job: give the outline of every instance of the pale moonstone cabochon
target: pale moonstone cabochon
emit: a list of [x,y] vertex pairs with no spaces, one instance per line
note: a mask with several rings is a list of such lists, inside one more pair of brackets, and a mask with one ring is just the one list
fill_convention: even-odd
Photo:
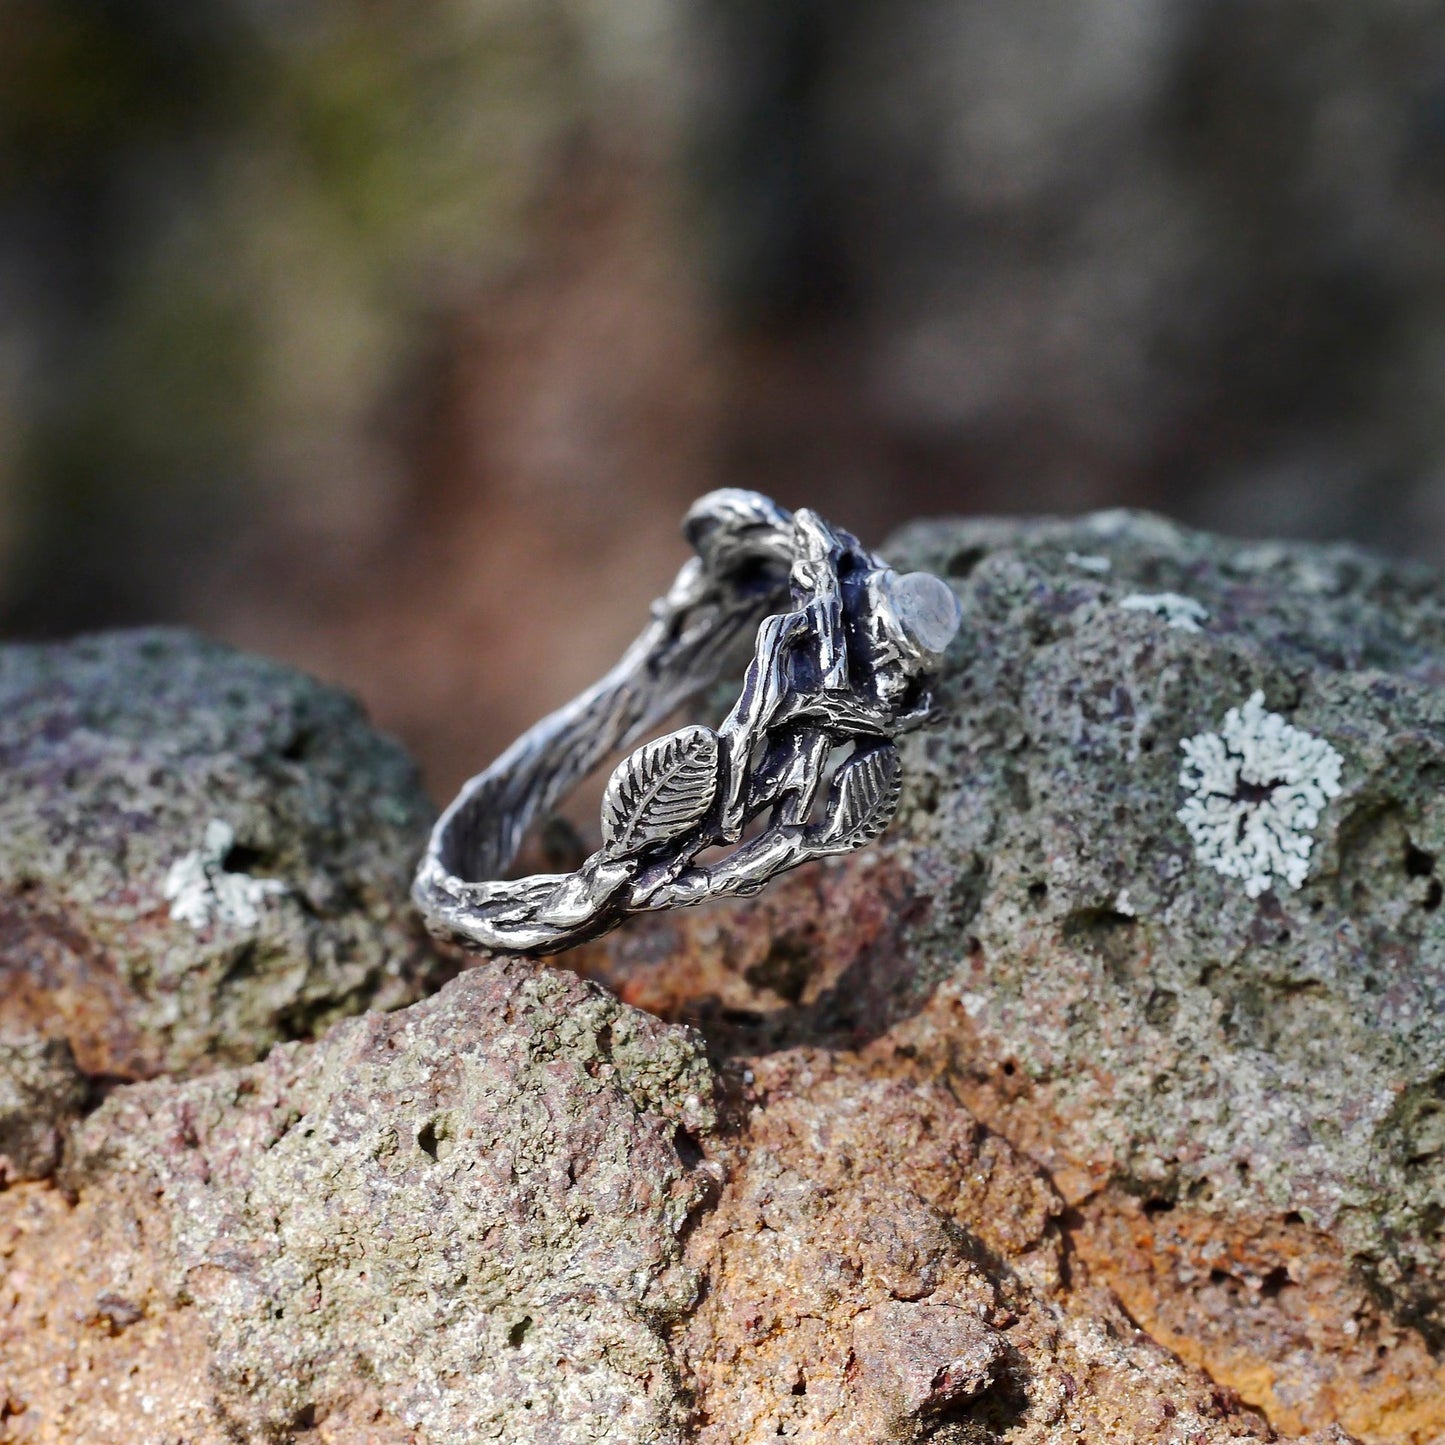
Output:
[[943,653],[958,631],[962,615],[961,605],[951,588],[936,576],[920,571],[900,576],[890,572],[883,578],[882,589],[906,635],[926,653]]

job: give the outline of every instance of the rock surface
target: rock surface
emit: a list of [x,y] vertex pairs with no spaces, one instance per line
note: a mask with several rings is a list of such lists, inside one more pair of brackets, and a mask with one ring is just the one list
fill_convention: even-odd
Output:
[[[558,960],[616,990],[540,965],[488,960],[410,1008],[339,1022],[320,1041],[281,1044],[263,1062],[118,1087],[67,1136],[59,1179],[0,1191],[0,1440],[172,1441],[405,1441],[878,1442],[1310,1441],[1430,1445],[1445,1437],[1444,1211],[1441,851],[1445,849],[1445,590],[1437,578],[1340,549],[1250,545],[1188,534],[1145,515],[1105,514],[1073,523],[926,523],[884,548],[891,561],[948,575],[964,601],[965,631],[950,650],[940,727],[909,739],[905,801],[893,830],[866,853],[787,876],[755,899],[654,916]],[[1339,789],[1300,829],[1308,870],[1297,890],[1281,875],[1254,897],[1184,827],[1183,740],[1213,733],[1257,691],[1269,711],[1340,755]],[[29,1055],[59,1120],[80,1109],[61,1054]],[[1229,801],[1254,821],[1288,779],[1265,778]],[[58,1133],[22,1136],[33,1157],[56,1154]]]
[[[680,1439],[681,1396],[663,1330],[695,1302],[696,1276],[681,1263],[681,1232],[714,1185],[688,1139],[712,1122],[710,1076],[698,1039],[628,1007],[570,975],[505,963],[479,967],[412,1009],[345,1022],[316,1047],[280,1046],[261,1064],[179,1084],[153,1083],[118,1092],[79,1132],[66,1182],[80,1202],[55,1225],[24,1238],[11,1264],[21,1283],[0,1351],[13,1374],[6,1384],[40,1439],[133,1440],[136,1421],[116,1396],[118,1379],[160,1439],[276,1440],[350,1412],[363,1439],[504,1440],[644,1442]],[[120,1304],[81,1306],[72,1338],[32,1328],[39,1305],[25,1283],[63,1246],[72,1295]],[[205,1381],[172,1378],[171,1328],[204,1345]],[[63,1393],[50,1383],[59,1359],[70,1378]],[[120,1343],[139,1322],[147,1326],[138,1344]]]
[[70,644],[0,649],[0,994],[0,1024],[66,1040],[85,1075],[129,1079],[255,1059],[278,1040],[304,1036],[366,1005],[393,1006],[418,995],[436,967],[404,904],[406,881],[432,815],[412,765],[395,745],[371,731],[353,700],[291,670],[178,632],[151,630],[84,638]]
[[945,1088],[917,1077],[878,1076],[870,1061],[796,1049],[722,1075],[723,1126],[713,1115],[714,1076],[697,1035],[624,1005],[596,986],[533,964],[483,963],[422,1004],[339,1024],[319,1045],[280,1045],[264,1063],[177,1083],[156,1080],[119,1090],[76,1133],[61,1190],[31,1183],[0,1194],[0,1255],[7,1259],[0,1340],[0,1439],[116,1445],[137,1438],[211,1445],[240,1441],[419,1442],[765,1442],[779,1438],[840,1442],[1125,1439],[1213,1442],[1275,1439],[1261,1418],[1142,1333],[1104,1288],[1068,1277],[1058,1198],[1041,1171],[979,1125]]
[[[1424,1443],[1445,1437],[1445,1258],[1440,1227],[1445,1214],[1445,918],[1440,909],[1445,857],[1445,589],[1437,576],[1338,548],[1240,543],[1194,534],[1143,514],[1105,513],[1073,523],[921,523],[883,549],[893,563],[948,575],[964,601],[965,631],[950,653],[941,726],[907,742],[907,788],[897,824],[871,852],[774,887],[749,906],[658,917],[573,960],[640,1006],[702,1026],[715,1050],[755,1069],[778,1049],[821,1046],[937,1079],[988,1128],[1043,1168],[1060,1195],[1060,1221],[1074,1265],[1116,1291],[1138,1323],[1291,1431],[1340,1422],[1367,1440]],[[1214,869],[1180,822],[1182,740],[1215,730],[1255,693],[1343,757],[1340,788],[1313,828],[1308,877],[1297,891],[1279,880],[1258,897]],[[1185,627],[1164,593],[1196,602]]]
[[781,1437],[811,1442],[933,1441],[946,1445],[1001,1440],[1030,1445],[1077,1440],[1264,1441],[1274,1438],[1263,1419],[1145,1336],[1109,1293],[1071,1265],[1059,1219],[1064,1206],[1040,1169],[986,1130],[946,1088],[914,1071],[898,1055],[860,1058],[823,1050],[779,1051],[727,1072],[737,1092],[736,1131],[717,1150],[730,1175],[721,1199],[690,1239],[689,1256],[704,1274],[702,1301],[679,1340],[698,1394],[697,1439],[705,1445],[762,1445]]

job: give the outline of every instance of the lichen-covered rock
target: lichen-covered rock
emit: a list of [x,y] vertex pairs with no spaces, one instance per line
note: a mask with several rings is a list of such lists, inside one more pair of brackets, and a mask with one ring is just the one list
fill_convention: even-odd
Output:
[[[949,979],[969,1029],[1018,1070],[1007,1092],[1027,1086],[1027,1110],[1057,1123],[1044,1157],[1073,1198],[1106,1181],[1128,1180],[1152,1200],[1289,1212],[1337,1234],[1402,1316],[1445,1328],[1445,1262],[1436,1230],[1445,1202],[1445,1144],[1438,1101],[1445,1065],[1445,585],[1431,572],[1387,565],[1347,549],[1235,543],[1184,532],[1152,518],[1105,514],[1076,525],[920,527],[898,541],[900,556],[945,566],[963,589],[972,634],[958,654],[944,728],[914,754],[917,789],[907,850],[915,877],[956,877],[982,862],[977,908],[954,899],[930,911],[910,940],[922,975]],[[1258,690],[1275,712],[1343,757],[1338,784],[1313,829],[1311,865],[1297,888],[1282,878],[1256,898],[1245,879],[1223,875],[1180,820],[1191,793],[1181,777],[1183,741],[1217,729]],[[1119,607],[1128,596],[1164,588],[1190,596],[1209,612],[1198,632]],[[1107,558],[1106,573],[1080,569],[1069,554]],[[998,1091],[992,1074],[973,1081],[979,1098]],[[1240,779],[1240,801],[1270,788]]]
[[289,669],[172,630],[98,635],[62,645],[0,648],[0,1025],[44,1039],[64,1038],[86,1075],[128,1079],[254,1059],[278,1040],[306,1036],[343,1013],[406,1002],[436,976],[438,964],[421,940],[406,903],[409,874],[431,815],[414,768],[397,746],[371,731],[353,700]]
[[[1188,532],[1145,514],[1108,513],[1076,521],[920,523],[883,548],[890,561],[947,575],[964,601],[964,632],[950,652],[939,726],[906,740],[907,791],[894,829],[873,852],[781,882],[746,908],[725,904],[646,921],[569,957],[640,1005],[700,1023],[719,1052],[752,1062],[783,1046],[874,1052],[881,1070],[922,1069],[1047,1172],[1067,1208],[1062,1223],[1074,1253],[1126,1299],[1135,1318],[1292,1431],[1340,1423],[1371,1441],[1424,1445],[1445,1436],[1445,1375],[1435,1354],[1445,1335],[1445,910],[1445,586],[1436,575],[1338,547],[1235,542]],[[1236,831],[1193,836],[1187,805],[1230,778]],[[1216,736],[1207,787],[1181,743]]]
[[[80,1201],[65,1227],[91,1294],[125,1302],[119,1332],[142,1319],[170,1318],[206,1359],[201,1402],[177,1388],[160,1344],[131,1363],[133,1398],[170,1399],[179,1413],[153,1427],[207,1439],[279,1440],[318,1422],[357,1417],[358,1440],[378,1422],[436,1445],[468,1445],[479,1440],[593,1441],[632,1445],[680,1440],[684,1409],[664,1330],[696,1301],[696,1275],[681,1262],[684,1227],[716,1187],[713,1173],[697,1164],[693,1134],[712,1125],[712,1080],[696,1036],[623,1006],[595,985],[526,964],[483,964],[413,1008],[342,1022],[318,1045],[277,1047],[264,1063],[179,1084],[158,1081],[118,1091],[78,1133],[66,1181]],[[25,1406],[37,1439],[135,1439],[134,1433],[104,1434],[95,1401],[48,1386],[55,1360],[0,1332],[0,1358],[17,1362],[6,1386]]]

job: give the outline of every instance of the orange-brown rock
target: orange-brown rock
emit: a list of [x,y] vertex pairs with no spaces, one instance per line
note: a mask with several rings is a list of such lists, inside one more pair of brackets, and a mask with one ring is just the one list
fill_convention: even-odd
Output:
[[705,1445],[763,1445],[776,1439],[867,1445],[880,1441],[1009,1442],[1274,1440],[1264,1418],[1148,1336],[1073,1253],[1061,1202],[1039,1169],[981,1126],[942,1084],[920,1078],[904,1057],[798,1048],[733,1062],[728,1068],[733,1124],[716,1151],[728,1174],[719,1199],[690,1236],[688,1256],[704,1277],[702,1302],[679,1333],[678,1345],[697,1392],[697,1439]]
[[1354,1273],[1335,1239],[1289,1215],[1241,1217],[1137,1198],[1109,1188],[1084,1202],[1070,1217],[1070,1238],[1079,1255],[1153,1337],[1263,1409],[1280,1430],[1298,1430],[1332,1419],[1363,1439],[1426,1445],[1445,1439],[1445,1364],[1417,1332],[1391,1321]]
[[711,1076],[695,1036],[634,1010],[569,974],[518,961],[482,964],[412,1008],[345,1021],[315,1046],[281,1045],[263,1063],[180,1082],[156,1081],[117,1089],[73,1136],[61,1190],[33,1184],[1,1193],[0,1441],[173,1442],[177,1445],[292,1440],[470,1445],[474,1439],[677,1443],[686,1410],[664,1334],[696,1301],[697,1277],[682,1261],[682,1236],[715,1185],[691,1141],[712,1122]]

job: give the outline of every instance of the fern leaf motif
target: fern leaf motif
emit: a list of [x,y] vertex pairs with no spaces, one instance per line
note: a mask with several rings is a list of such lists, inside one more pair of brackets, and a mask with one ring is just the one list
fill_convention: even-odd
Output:
[[701,819],[713,802],[719,779],[718,736],[706,726],[689,726],[644,745],[620,763],[610,778],[603,798],[601,819],[604,849],[611,858],[637,851],[646,846],[678,837]]
[[901,762],[895,747],[885,742],[864,751],[856,752],[838,768],[830,793],[827,816],[817,833],[808,838],[811,850],[831,853],[852,851],[872,841],[886,828],[896,810],[901,792],[902,776]]

